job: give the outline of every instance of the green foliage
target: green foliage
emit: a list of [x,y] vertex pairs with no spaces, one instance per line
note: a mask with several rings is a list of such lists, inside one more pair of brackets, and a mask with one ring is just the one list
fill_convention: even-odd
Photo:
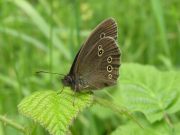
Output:
[[172,114],[177,112],[180,111],[180,99],[179,95],[180,89],[179,85],[180,79],[180,74],[179,72],[171,71],[160,71],[152,66],[145,66],[137,64],[123,64],[121,70],[120,83],[120,91],[116,92],[120,94],[115,94],[115,99],[118,101],[116,102],[122,104],[132,111],[139,111],[144,113],[147,118],[150,122],[154,122],[163,118],[168,114]]
[[[33,8],[31,4],[24,0],[13,0],[15,1],[10,1],[12,2],[17,6],[23,10],[21,11],[23,11],[30,17],[32,22],[33,22],[33,24],[37,26],[37,28],[43,33],[46,38],[50,39],[51,34],[50,33],[51,29],[49,25],[39,13]],[[64,46],[63,47],[61,42],[58,38],[56,34],[54,34],[53,37],[53,42],[52,42],[55,47],[59,48],[58,50],[68,58],[70,58],[70,55],[66,48]]]
[[144,134],[149,135],[164,135],[162,134],[156,134],[155,131],[151,130],[139,129],[141,128],[137,127],[138,126],[132,123],[129,123],[129,124],[121,126],[119,126],[114,132],[113,131],[111,135],[121,135],[119,134],[124,135],[146,135]]
[[[50,133],[50,134],[57,135],[61,135],[65,134],[69,131],[69,127],[77,116],[79,112],[80,112],[86,107],[90,105],[92,101],[92,95],[88,93],[79,94],[74,95],[73,91],[69,89],[64,89],[62,93],[58,93],[53,91],[39,91],[34,93],[30,96],[22,100],[18,107],[20,113],[30,118],[39,123],[47,129]],[[75,95],[75,101],[74,99],[73,101],[74,97]],[[74,106],[73,104],[74,101]]]
[[[128,124],[120,126],[113,132],[112,133],[111,135],[169,135],[168,131],[166,130],[164,129],[166,128],[160,127],[158,125],[158,128],[154,127],[151,127],[150,129],[150,127],[143,129],[137,126],[136,124],[132,123],[128,123]],[[163,128],[163,130],[160,130],[160,128]],[[175,134],[173,135],[177,135],[179,134]]]
[[[143,0],[138,1],[132,0],[115,0],[111,1],[99,0],[92,0],[88,1],[80,0],[73,1],[61,0],[54,0],[50,1],[46,0],[0,0],[0,115],[11,120],[14,124],[8,120],[0,119],[0,135],[19,135],[22,130],[18,130],[17,125],[21,125],[23,130],[26,125],[33,135],[49,135],[38,123],[35,123],[18,114],[17,106],[23,98],[30,95],[40,89],[50,89],[54,91],[61,88],[61,84],[56,76],[42,75],[44,76],[33,74],[39,70],[44,70],[63,74],[67,74],[74,58],[81,45],[86,39],[93,28],[100,22],[106,18],[111,17],[116,19],[119,27],[118,34],[118,42],[122,52],[122,66],[120,69],[120,79],[116,87],[108,88],[101,91],[96,91],[94,94],[100,95],[106,102],[96,102],[97,105],[89,108],[78,116],[70,130],[73,135],[96,135],[109,134],[117,129],[117,134],[150,134],[150,133],[159,135],[163,134],[174,135],[178,134],[180,129],[179,92],[178,83],[179,77],[179,72],[174,70],[179,70],[180,60],[180,29],[179,25],[180,11],[180,0],[149,0],[151,1]],[[145,124],[145,130],[143,130],[134,123],[128,121],[132,120],[117,112],[121,111],[121,107],[128,108],[131,113],[135,115],[136,119],[140,124],[142,119],[147,122],[142,122],[143,127]],[[123,64],[126,62],[140,63],[138,64]],[[155,67],[166,70],[166,71],[157,70]],[[153,66],[145,66],[140,64],[147,64]],[[109,96],[105,95],[108,90]],[[47,93],[52,93],[48,90]],[[60,100],[60,106],[62,105]]]
[[111,134],[112,135],[179,135],[180,130],[180,126],[179,123],[174,123],[173,129],[169,127],[166,123],[162,122],[157,123],[153,124],[150,123],[144,119],[144,120],[141,118],[139,119],[142,124],[143,124],[144,128],[140,128],[137,124],[130,122],[128,122],[122,125],[118,125],[120,126],[116,128]]

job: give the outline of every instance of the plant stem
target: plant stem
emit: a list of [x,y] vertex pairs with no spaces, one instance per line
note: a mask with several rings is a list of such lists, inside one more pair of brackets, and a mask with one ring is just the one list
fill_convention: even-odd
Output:
[[112,109],[113,111],[118,113],[121,114],[125,114],[126,115],[139,125],[140,127],[144,129],[144,127],[131,115],[125,107],[120,107],[114,103],[109,101],[96,96],[95,98],[94,96],[94,100],[101,105]]
[[0,121],[1,121],[5,124],[7,124],[16,129],[24,133],[26,132],[25,127],[24,127],[21,125],[17,123],[12,120],[9,119],[4,116],[0,115]]
[[[49,71],[52,72],[53,66],[53,43],[54,45],[53,38],[53,15],[54,11],[53,7],[54,9],[53,4],[54,1],[52,0],[50,3],[51,12],[50,15],[50,20],[49,18],[50,22],[49,20],[50,25],[49,28],[50,26],[49,39],[49,63],[50,61],[49,67]],[[53,77],[51,73],[50,78],[50,82],[52,87],[53,85],[53,81],[52,83]]]
[[167,113],[164,113],[164,118],[167,123],[171,129],[172,127],[173,129],[173,123],[172,123],[170,118],[169,117]]

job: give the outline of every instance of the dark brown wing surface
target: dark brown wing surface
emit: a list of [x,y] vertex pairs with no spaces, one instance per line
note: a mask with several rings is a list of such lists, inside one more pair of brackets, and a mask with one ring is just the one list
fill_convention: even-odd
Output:
[[112,18],[110,18],[105,20],[96,27],[85,42],[83,44],[74,61],[69,74],[73,74],[77,73],[78,67],[79,67],[79,63],[80,63],[83,58],[84,60],[84,58],[91,48],[93,48],[93,47],[101,38],[108,37],[112,37],[115,41],[117,38],[117,25],[114,19]]
[[98,89],[102,88],[116,84],[118,76],[119,76],[120,56],[121,54],[116,42],[113,38],[109,37],[106,37],[99,40],[87,54],[81,62],[78,69],[78,75],[83,81],[85,85],[82,84],[81,88],[79,89]]

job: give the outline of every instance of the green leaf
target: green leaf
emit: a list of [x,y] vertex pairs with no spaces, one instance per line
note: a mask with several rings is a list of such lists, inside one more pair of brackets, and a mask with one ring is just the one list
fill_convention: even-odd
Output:
[[[75,96],[74,94],[72,90],[65,88],[62,93],[58,93],[54,91],[40,91],[36,92],[30,96],[23,99],[19,105],[18,104],[18,109],[20,113],[30,118],[39,123],[47,129],[50,133],[50,134],[57,135],[61,135],[65,134],[69,131],[69,127],[77,116],[79,112],[81,112],[84,108],[89,106],[92,102],[92,95],[88,93],[76,93],[76,95]],[[75,99],[74,101],[74,95]],[[73,101],[74,102],[74,106],[73,103]]]
[[179,72],[171,71],[160,71],[154,67],[152,66],[147,66],[136,64],[123,64],[121,68],[120,81],[120,90],[119,90],[114,94],[115,98],[115,102],[122,105],[127,107],[129,110],[134,111],[139,111],[145,114],[145,115],[150,122],[154,122],[163,118],[168,114],[172,114],[180,110],[180,100],[179,96],[180,88],[180,76]]
[[[119,126],[115,131],[110,134],[112,135],[152,135],[152,133],[147,134],[149,133],[141,129],[132,123],[133,124],[128,124],[123,126]],[[157,135],[155,134],[153,133],[153,135]]]
[[[144,129],[140,128],[137,124],[130,122],[132,123],[128,123],[125,125],[119,126],[115,131],[110,134],[113,135],[170,135],[166,132],[168,131],[164,128],[162,126],[163,126],[165,125],[161,125],[161,127],[156,128],[157,127],[151,128],[153,127],[148,127]],[[163,130],[160,130],[160,128],[163,128]]]
[[128,122],[123,125],[118,126],[111,134],[112,135],[179,135],[180,131],[180,124],[179,122],[175,122],[172,128],[171,128],[163,121],[154,123],[154,124],[149,123],[149,122],[141,117],[139,122],[143,124],[143,128],[139,127],[136,123],[130,122]]

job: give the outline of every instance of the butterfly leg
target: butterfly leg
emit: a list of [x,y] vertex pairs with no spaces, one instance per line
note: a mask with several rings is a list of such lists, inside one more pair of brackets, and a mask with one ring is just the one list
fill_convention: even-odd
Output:
[[75,102],[76,94],[76,88],[73,93],[73,106],[75,106]]
[[74,86],[73,97],[73,106],[75,106],[75,102],[77,90],[78,89],[76,85]]
[[61,94],[63,92],[64,88],[64,85],[61,90],[58,92],[57,93],[57,94]]

